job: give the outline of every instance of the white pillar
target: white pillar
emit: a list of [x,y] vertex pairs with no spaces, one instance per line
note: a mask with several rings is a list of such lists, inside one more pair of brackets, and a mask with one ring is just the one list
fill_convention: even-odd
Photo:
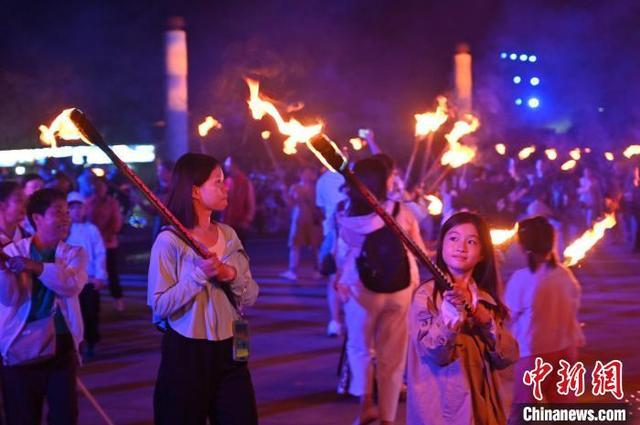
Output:
[[457,46],[456,53],[454,57],[455,79],[455,94],[456,96],[455,103],[461,114],[472,112],[472,90],[473,86],[472,73],[472,58],[468,44],[463,43]]
[[166,110],[165,145],[164,154],[175,160],[183,154],[189,151],[188,112],[188,101],[187,82],[188,70],[186,33],[184,29],[184,19],[180,17],[171,17],[168,22],[168,27],[165,36],[166,94]]

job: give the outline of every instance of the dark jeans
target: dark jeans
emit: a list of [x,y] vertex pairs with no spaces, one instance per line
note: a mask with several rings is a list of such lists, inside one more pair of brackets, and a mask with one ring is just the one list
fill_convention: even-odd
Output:
[[54,358],[43,362],[29,365],[8,367],[3,365],[0,371],[2,382],[5,412],[8,425],[40,425],[45,396],[48,404],[47,423],[53,425],[73,425],[78,423],[78,410],[76,388],[77,358],[71,334],[62,334],[56,336],[56,353]]
[[118,269],[118,260],[119,248],[110,248],[106,250],[106,265],[108,277],[108,282],[109,290],[111,295],[114,299],[118,299],[122,297],[122,288],[120,283],[120,279]]
[[87,344],[92,347],[100,340],[99,326],[100,304],[100,292],[96,290],[93,284],[89,283],[84,286],[84,287],[79,296],[81,311],[84,324],[84,339]]
[[198,340],[184,337],[170,328],[163,336],[161,351],[161,360],[154,395],[154,416],[156,424],[205,425],[208,417],[210,425],[252,425],[258,423],[255,395],[248,367],[245,362],[237,362],[232,359],[232,339],[218,341]]

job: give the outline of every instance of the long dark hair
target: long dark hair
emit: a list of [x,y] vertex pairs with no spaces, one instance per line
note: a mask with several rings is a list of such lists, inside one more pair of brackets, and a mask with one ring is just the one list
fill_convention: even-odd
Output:
[[[385,201],[387,198],[387,186],[388,170],[385,164],[379,158],[369,157],[356,162],[353,168],[354,173],[374,195],[378,201]],[[347,195],[350,202],[349,211],[350,215],[356,216],[369,214],[374,211],[357,189],[349,184],[347,184]]]
[[[502,300],[502,283],[499,276],[495,259],[495,256],[489,228],[483,218],[477,214],[469,212],[460,212],[451,216],[443,225],[440,231],[438,242],[436,264],[449,275],[451,274],[443,258],[443,251],[444,239],[448,231],[454,227],[459,225],[468,223],[474,225],[478,233],[480,241],[482,259],[473,269],[472,276],[478,287],[489,293],[496,302],[497,308],[496,314],[499,318],[504,319],[508,317],[508,310]],[[441,295],[446,290],[437,283],[434,289],[434,297],[437,292]]]
[[205,183],[213,171],[220,166],[220,162],[214,157],[207,155],[195,153],[187,153],[180,157],[173,168],[172,180],[169,188],[169,192],[167,200],[167,207],[186,228],[193,228],[196,224],[197,219],[194,211],[192,195],[192,190],[194,186],[200,186]]
[[545,217],[539,216],[521,221],[518,226],[518,242],[526,253],[528,266],[531,272],[535,273],[542,264],[547,256],[551,254],[547,262],[548,267],[553,268],[557,267],[557,260],[553,250],[555,238],[555,233],[553,227]]

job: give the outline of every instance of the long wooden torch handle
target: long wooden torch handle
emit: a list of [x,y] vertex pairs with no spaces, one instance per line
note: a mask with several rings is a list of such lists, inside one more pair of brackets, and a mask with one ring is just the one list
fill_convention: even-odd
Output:
[[99,147],[109,158],[118,169],[133,183],[167,222],[170,223],[190,247],[203,258],[208,258],[212,255],[195,240],[184,226],[160,200],[130,167],[119,158],[107,144],[83,113],[79,109],[74,109],[70,114],[70,118],[74,123],[80,132],[93,144]]

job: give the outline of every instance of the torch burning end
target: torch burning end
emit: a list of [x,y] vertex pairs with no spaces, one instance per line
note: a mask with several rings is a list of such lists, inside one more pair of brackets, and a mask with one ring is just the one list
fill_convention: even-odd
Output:
[[81,135],[82,139],[87,143],[95,145],[102,149],[109,148],[102,137],[90,121],[89,121],[81,110],[74,108],[69,112],[69,117]]
[[329,169],[334,172],[341,172],[345,170],[348,164],[348,160],[335,143],[322,133],[310,139],[307,143],[308,147],[321,162]]

